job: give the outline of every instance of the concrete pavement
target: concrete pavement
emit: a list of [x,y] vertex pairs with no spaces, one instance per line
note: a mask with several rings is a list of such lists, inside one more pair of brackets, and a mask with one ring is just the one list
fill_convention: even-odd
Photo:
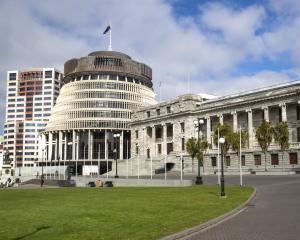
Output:
[[[194,234],[180,239],[219,240],[295,240],[300,239],[300,176],[295,175],[291,176],[244,176],[245,184],[255,186],[258,191],[254,199],[250,201],[246,209],[237,215],[210,228],[206,228]],[[239,180],[238,176],[226,176],[225,180],[227,184],[238,184]],[[208,184],[216,182],[216,177],[212,176],[205,176],[203,181]]]

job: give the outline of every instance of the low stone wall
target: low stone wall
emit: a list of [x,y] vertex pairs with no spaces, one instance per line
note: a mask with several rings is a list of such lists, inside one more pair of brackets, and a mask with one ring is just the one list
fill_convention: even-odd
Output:
[[148,179],[125,179],[105,178],[99,178],[77,177],[72,177],[72,181],[73,179],[76,183],[76,187],[86,187],[89,182],[94,182],[99,179],[104,183],[107,181],[112,181],[113,185],[117,187],[183,187],[192,186],[193,183],[192,180],[175,180],[152,179],[154,180]]

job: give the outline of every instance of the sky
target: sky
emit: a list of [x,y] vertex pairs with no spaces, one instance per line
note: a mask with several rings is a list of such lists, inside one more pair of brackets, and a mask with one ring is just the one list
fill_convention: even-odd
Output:
[[108,35],[102,35],[106,27],[111,22],[113,50],[128,54],[134,59],[145,63],[152,67],[154,88],[159,100],[159,85],[161,81],[161,100],[167,100],[186,93],[205,93],[221,96],[299,79],[300,71],[300,0],[294,0],[230,0],[209,1],[203,0],[80,0],[28,0],[24,1],[12,0],[0,0],[0,80],[3,86],[0,90],[0,133],[2,133],[5,114],[6,82],[6,71],[11,70],[20,70],[33,67],[54,67],[62,71],[64,62],[71,58],[87,56],[92,51],[107,50],[109,41]]

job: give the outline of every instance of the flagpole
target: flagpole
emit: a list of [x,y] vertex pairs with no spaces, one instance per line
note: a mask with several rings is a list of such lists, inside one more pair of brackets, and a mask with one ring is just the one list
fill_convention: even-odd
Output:
[[110,24],[109,37],[109,41],[110,39],[108,50],[111,51],[112,51],[112,35],[111,22]]
[[218,152],[217,163],[218,167],[217,165],[218,173],[217,171],[218,177],[218,183],[220,186],[220,150],[219,152],[220,147],[219,138],[220,138],[219,129],[218,127]]
[[240,160],[239,158],[240,162],[240,186],[243,186],[242,174],[242,170],[241,155],[241,125],[240,127],[240,150],[239,148],[240,153],[239,156]]
[[159,88],[159,94],[160,98],[159,96],[159,102],[161,102],[161,87],[162,83],[160,81]]

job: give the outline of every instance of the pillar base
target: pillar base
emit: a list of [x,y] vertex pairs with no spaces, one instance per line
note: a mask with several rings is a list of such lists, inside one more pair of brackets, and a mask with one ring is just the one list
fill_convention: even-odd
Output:
[[198,176],[197,175],[195,184],[198,185],[202,185],[203,183],[202,176]]

